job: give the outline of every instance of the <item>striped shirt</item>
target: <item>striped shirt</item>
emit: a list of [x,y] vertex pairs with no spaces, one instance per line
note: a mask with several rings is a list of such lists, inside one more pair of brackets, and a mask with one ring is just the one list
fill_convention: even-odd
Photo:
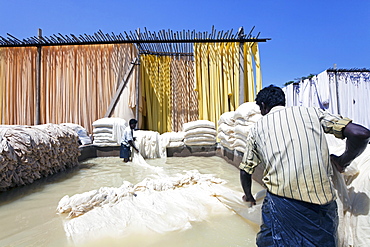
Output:
[[331,114],[318,108],[276,106],[266,115],[259,120],[251,130],[247,139],[247,146],[242,161],[239,168],[244,170],[251,175],[258,164],[263,165],[264,170],[263,177],[263,181],[270,193],[280,196],[294,199],[311,203],[323,205],[335,200],[336,196],[330,178],[333,171],[330,162],[330,157],[328,148],[324,133],[330,133],[339,138],[343,138],[342,130],[351,120],[340,116]]

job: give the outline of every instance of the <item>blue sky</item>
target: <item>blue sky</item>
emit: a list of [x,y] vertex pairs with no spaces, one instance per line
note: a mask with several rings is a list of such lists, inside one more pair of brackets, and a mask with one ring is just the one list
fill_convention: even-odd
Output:
[[21,39],[37,35],[38,28],[43,29],[43,35],[48,36],[59,33],[64,34],[93,34],[100,29],[105,33],[121,33],[146,27],[149,31],[169,30],[177,31],[188,30],[205,31],[210,32],[213,24],[218,31],[234,29],[235,33],[242,25],[247,33],[255,25],[254,35],[260,32],[260,38],[272,38],[268,42],[260,44],[260,51],[263,82],[264,86],[271,84],[281,86],[288,81],[311,74],[317,74],[337,64],[337,68],[370,68],[370,0],[312,0],[308,1],[298,0],[285,1],[273,0],[257,0],[253,1],[245,0],[221,0],[205,1],[199,0],[129,1],[107,0],[103,1],[93,0],[65,0],[61,1],[43,0],[8,0],[0,0],[0,11],[1,15],[0,36],[6,37],[8,33]]

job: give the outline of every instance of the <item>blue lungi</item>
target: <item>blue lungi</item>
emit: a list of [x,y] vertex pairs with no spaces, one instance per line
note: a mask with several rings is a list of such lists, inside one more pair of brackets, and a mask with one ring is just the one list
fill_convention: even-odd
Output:
[[319,205],[277,196],[267,192],[262,207],[262,223],[260,231],[257,235],[257,245],[262,247],[273,246],[327,246],[333,247],[337,246],[337,234],[338,220],[337,205],[335,201],[325,205]]
[[131,155],[131,147],[129,146],[127,146],[123,144],[121,144],[120,149],[120,158],[129,159]]

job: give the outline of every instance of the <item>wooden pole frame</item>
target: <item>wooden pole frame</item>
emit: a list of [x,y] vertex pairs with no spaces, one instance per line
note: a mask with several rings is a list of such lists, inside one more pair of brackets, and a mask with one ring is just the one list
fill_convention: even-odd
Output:
[[123,79],[120,83],[115,94],[112,99],[110,104],[104,117],[110,117],[112,114],[118,102],[120,97],[130,78],[133,72],[135,65],[138,65],[138,63],[137,63],[139,59],[140,58],[136,57],[131,64],[126,73]]
[[[41,74],[42,58],[41,60],[42,52],[42,46],[40,45],[37,46],[36,66],[36,72],[35,70],[36,76],[35,75],[36,81],[36,98],[35,121],[35,125],[39,125],[41,123],[40,112],[40,107],[41,107],[40,103],[41,93],[40,94],[41,86]],[[38,36],[40,40],[42,36],[42,30],[40,29],[38,29]]]

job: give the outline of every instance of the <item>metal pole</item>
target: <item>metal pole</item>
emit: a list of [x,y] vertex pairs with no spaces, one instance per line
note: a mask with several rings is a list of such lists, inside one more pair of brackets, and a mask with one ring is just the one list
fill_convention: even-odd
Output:
[[334,72],[335,79],[336,89],[337,105],[337,114],[341,114],[340,107],[339,91],[338,89],[339,89],[338,81],[337,76],[337,71]]
[[[244,69],[245,71],[244,62],[245,59],[244,54],[244,42],[240,42],[239,45],[239,105],[243,104],[245,101],[244,94],[245,96],[245,86]],[[244,31],[243,27],[240,27],[238,33],[238,38],[242,39],[244,35]]]
[[[41,75],[41,57],[42,49],[41,45],[39,45],[37,46],[36,69],[36,107],[35,125],[39,125],[41,123],[40,118],[40,93]],[[42,30],[40,29],[38,29],[38,34],[39,40],[41,40],[42,34]]]
[[140,94],[140,63],[140,55],[138,55],[138,60],[136,68],[137,72],[136,70],[137,75],[136,80],[136,111],[135,116],[136,114],[136,119],[138,122],[139,124],[139,110],[140,98],[139,100]]
[[[139,119],[139,109],[140,99],[139,101],[140,93],[139,94],[140,86],[140,54],[138,54],[137,61],[136,74],[136,108],[135,117],[138,122],[138,124],[140,124]],[[140,40],[141,38],[140,28],[138,28],[137,31],[137,39]],[[137,44],[140,48],[140,43],[138,43]],[[142,126],[138,126],[139,129]]]
[[239,105],[243,104],[245,101],[244,94],[245,96],[245,86],[244,69],[245,71],[244,62],[244,43],[241,42],[239,46]]

